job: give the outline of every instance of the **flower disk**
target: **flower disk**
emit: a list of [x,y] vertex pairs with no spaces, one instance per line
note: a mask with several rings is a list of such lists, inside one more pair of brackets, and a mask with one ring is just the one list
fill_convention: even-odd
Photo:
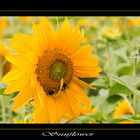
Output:
[[52,95],[57,94],[60,88],[60,80],[63,79],[64,81],[63,85],[62,85],[64,90],[65,89],[67,85],[68,85],[72,78],[73,70],[72,63],[70,59],[66,56],[63,54],[62,50],[57,49],[55,50],[48,50],[44,51],[43,55],[39,60],[37,64],[36,75],[37,73],[37,78],[40,83],[40,84],[43,88],[46,93],[47,94]]

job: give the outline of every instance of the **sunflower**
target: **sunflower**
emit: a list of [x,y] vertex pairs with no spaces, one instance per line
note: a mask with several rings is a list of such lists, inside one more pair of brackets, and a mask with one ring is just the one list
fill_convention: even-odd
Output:
[[120,27],[113,27],[115,26],[109,27],[110,26],[105,26],[101,29],[100,34],[100,36],[103,38],[111,40],[115,40],[116,39],[122,35],[122,33],[119,28]]
[[12,123],[17,124],[31,124],[32,122],[32,120],[25,119],[23,120],[15,118],[13,118]]
[[135,17],[137,18],[132,18],[128,19],[127,23],[127,27],[130,28],[134,26],[138,26],[139,28],[140,24],[140,17]]
[[123,101],[119,102],[118,103],[115,110],[114,114],[114,118],[118,119],[119,118],[122,116],[120,115],[124,115],[131,114],[129,115],[133,114],[133,110],[131,106],[127,100],[125,98]]
[[30,24],[34,22],[38,22],[39,21],[39,17],[25,16],[20,16],[16,17],[18,20],[25,24]]
[[8,24],[7,21],[7,19],[5,18],[0,18],[0,40],[4,39],[3,38],[3,33]]
[[2,66],[3,71],[2,69],[2,75],[5,75],[9,70],[10,72],[11,67],[12,68],[11,64],[7,61],[6,60],[4,56],[6,56],[10,54],[10,52],[7,47],[3,44],[0,44],[0,63],[2,63],[3,68]]
[[89,24],[89,20],[85,19],[81,19],[77,21],[77,25],[80,26],[85,26]]
[[78,78],[95,78],[99,76],[101,69],[98,65],[98,59],[94,56],[92,54],[93,47],[90,45],[80,47],[80,43],[82,42],[83,38],[83,31],[80,32],[79,25],[72,29],[69,22],[66,17],[64,21],[61,28],[59,28],[58,19],[57,22],[56,30],[53,29],[52,25],[49,20],[44,17],[42,17],[39,24],[33,24],[34,35],[30,36],[21,34],[17,34],[13,39],[9,40],[11,47],[14,51],[14,53],[6,57],[9,62],[13,64],[15,68],[2,78],[4,83],[5,81],[8,85],[8,87],[5,91],[5,94],[8,94],[14,91],[19,91],[18,95],[12,99],[15,103],[12,108],[14,110],[18,109],[22,107],[26,104],[33,98],[35,110],[34,108],[33,118],[35,123],[53,123],[60,122],[61,118],[67,119],[71,119],[77,117],[82,114],[90,112],[91,108],[91,103],[89,99],[83,89],[83,88],[96,89]]

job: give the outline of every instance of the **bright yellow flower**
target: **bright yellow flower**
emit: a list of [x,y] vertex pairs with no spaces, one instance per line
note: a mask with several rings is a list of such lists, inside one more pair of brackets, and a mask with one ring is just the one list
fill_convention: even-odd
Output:
[[10,40],[11,46],[14,51],[15,49],[15,55],[11,55],[6,57],[8,61],[15,65],[15,69],[11,71],[3,77],[3,82],[6,82],[9,86],[5,91],[5,95],[14,91],[20,91],[19,94],[12,100],[16,102],[13,107],[13,110],[19,109],[27,103],[33,98],[34,100],[35,110],[33,116],[35,123],[52,123],[59,122],[63,118],[71,119],[77,117],[82,114],[90,112],[91,108],[91,103],[85,92],[81,88],[86,88],[95,89],[95,88],[87,84],[78,78],[91,78],[98,77],[101,69],[98,65],[98,59],[94,56],[92,54],[93,47],[91,45],[87,45],[83,47],[79,47],[79,46],[83,39],[83,31],[82,33],[77,25],[73,30],[67,18],[66,17],[60,29],[58,24],[55,32],[51,24],[47,19],[42,17],[40,23],[33,25],[34,32],[34,36],[31,36],[19,34],[15,36],[15,38]]
[[91,111],[92,114],[95,114],[99,111],[95,108],[93,108]]
[[98,18],[101,20],[105,20],[109,18],[108,16],[99,16]]
[[17,18],[23,22],[23,23],[27,24],[39,21],[39,17],[25,16],[18,16]]
[[117,119],[121,117],[121,115],[129,114],[133,114],[133,111],[131,106],[127,100],[126,99],[120,102],[118,102],[118,103],[115,110],[114,114],[114,118]]
[[0,19],[0,40],[4,39],[3,38],[3,33],[8,24],[7,21],[7,19],[2,17]]
[[113,26],[115,26],[113,27],[119,29],[120,32],[123,32],[124,30],[123,23],[122,19],[123,21],[123,17],[118,17],[120,18],[114,18],[113,24],[114,22]]
[[112,26],[113,27],[104,26],[101,30],[101,35],[104,39],[105,38],[113,40],[116,39],[121,36],[122,33],[121,33],[120,29]]
[[130,28],[134,26],[140,26],[140,17],[136,17],[138,18],[133,18],[128,20],[127,25],[128,28]]
[[28,124],[32,123],[32,120],[26,120],[28,119],[20,120],[16,119],[18,118],[14,118],[12,123],[17,124]]
[[85,43],[90,40],[90,38],[86,36],[84,37],[83,38],[83,43]]
[[81,19],[77,21],[77,25],[80,26],[84,26],[89,24],[89,20],[87,19]]
[[134,123],[130,120],[124,120],[126,121],[121,121],[120,124],[130,124]]
[[31,23],[31,18],[27,16],[20,16],[18,17],[22,22],[27,23]]
[[[131,106],[128,101],[129,100],[124,99],[123,101],[119,102],[118,103],[115,110],[114,114],[114,118],[117,119],[118,119],[122,116],[121,115],[133,114],[133,110]],[[122,124],[130,124],[133,122],[130,120],[125,120],[120,122]]]
[[136,114],[136,117],[139,118],[140,118],[140,114]]
[[96,18],[96,20],[93,20],[91,24],[91,25],[93,28],[97,28],[99,26],[99,22]]
[[99,25],[99,21],[96,19],[92,20],[86,19],[81,19],[77,21],[77,25],[80,26],[89,26],[95,28],[97,28]]

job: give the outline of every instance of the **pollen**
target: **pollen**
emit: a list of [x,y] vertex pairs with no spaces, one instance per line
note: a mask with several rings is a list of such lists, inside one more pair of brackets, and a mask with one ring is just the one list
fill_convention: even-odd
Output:
[[43,55],[39,58],[37,65],[36,71],[37,77],[37,79],[45,92],[48,95],[52,95],[57,94],[60,88],[60,81],[63,77],[64,82],[62,88],[62,90],[65,90],[70,82],[72,78],[73,74],[73,65],[71,60],[67,57],[63,51],[59,49],[54,49],[56,50],[48,50],[44,51]]

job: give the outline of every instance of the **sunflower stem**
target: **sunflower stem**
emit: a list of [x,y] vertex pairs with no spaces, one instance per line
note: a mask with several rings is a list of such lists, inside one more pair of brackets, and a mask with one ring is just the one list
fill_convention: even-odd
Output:
[[[134,114],[136,117],[138,109],[137,106],[137,99],[134,93],[133,95],[133,100]],[[136,77],[137,73],[137,58],[134,58],[133,68],[134,68],[133,72],[133,76]]]
[[[6,110],[5,99],[4,95],[1,95],[1,112],[2,118],[2,122],[6,122]],[[1,63],[0,66],[0,80],[2,78],[3,72],[3,63]]]
[[[107,67],[107,71],[110,72],[111,70],[111,64],[110,60],[111,58],[110,45],[108,41],[107,41],[106,45],[107,55],[107,62],[108,66]],[[109,79],[109,87],[111,87],[112,82],[110,78]]]
[[1,105],[2,117],[2,122],[4,122],[5,124],[6,120],[6,110],[5,101],[5,97],[3,96],[1,96]]

